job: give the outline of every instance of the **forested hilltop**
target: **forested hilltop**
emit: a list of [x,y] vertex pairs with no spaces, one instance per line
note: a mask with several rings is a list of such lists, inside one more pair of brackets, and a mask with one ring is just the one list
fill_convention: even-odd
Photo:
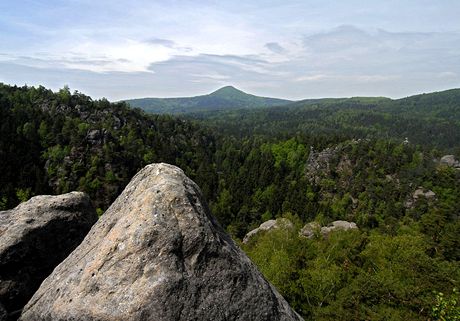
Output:
[[[150,115],[121,103],[112,104],[105,100],[95,101],[80,93],[65,88],[56,93],[41,87],[15,87],[0,85],[0,167],[2,171],[0,190],[1,208],[9,208],[35,194],[61,193],[76,189],[88,192],[101,214],[121,191],[132,176],[145,164],[163,161],[179,166],[201,187],[213,213],[235,240],[242,240],[246,233],[265,221],[283,217],[293,224],[257,234],[242,246],[265,275],[306,320],[443,320],[452,320],[459,315],[458,294],[454,289],[460,287],[460,220],[460,138],[460,95],[457,90],[394,101],[364,98],[350,100],[306,101],[289,107],[196,114],[190,119]],[[312,237],[299,236],[299,231],[308,223],[315,222],[324,227],[336,219],[356,222],[358,229],[336,231],[325,236],[315,232]]]
[[[211,198],[212,194],[205,192],[214,190],[214,174],[213,161],[216,145],[215,138],[211,132],[189,122],[167,116],[147,115],[140,110],[132,109],[123,103],[113,104],[104,99],[95,101],[79,92],[71,93],[67,87],[55,93],[42,87],[14,87],[0,84],[0,166],[2,173],[0,180],[0,207],[11,207],[33,195],[48,193],[63,193],[74,190],[80,190],[88,193],[99,210],[106,209],[118,195],[136,172],[147,164],[154,162],[167,162],[181,167],[189,175],[203,186],[206,196]],[[198,177],[207,178],[209,173],[209,186]]]

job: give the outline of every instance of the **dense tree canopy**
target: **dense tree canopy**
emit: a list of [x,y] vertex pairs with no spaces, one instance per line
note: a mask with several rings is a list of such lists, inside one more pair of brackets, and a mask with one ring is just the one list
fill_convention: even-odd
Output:
[[73,190],[81,190],[89,193],[96,205],[101,209],[107,208],[137,171],[148,163],[157,162],[167,162],[179,166],[201,185],[207,197],[212,199],[214,187],[213,157],[216,146],[215,139],[210,132],[189,122],[167,116],[147,115],[141,111],[128,108],[124,103],[112,104],[105,100],[94,101],[89,97],[77,92],[71,93],[67,87],[55,93],[42,87],[13,87],[0,85],[0,117],[2,121],[0,131],[0,167],[3,173],[0,179],[0,198],[4,207],[10,207],[30,196],[45,193],[63,193]]

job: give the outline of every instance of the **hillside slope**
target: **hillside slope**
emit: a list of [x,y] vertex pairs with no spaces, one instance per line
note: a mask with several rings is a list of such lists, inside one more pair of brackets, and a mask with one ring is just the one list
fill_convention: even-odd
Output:
[[221,132],[246,137],[254,135],[261,135],[269,137],[275,135],[283,135],[288,136],[300,134],[307,135],[345,135],[351,138],[384,138],[402,140],[408,138],[409,142],[447,149],[460,148],[460,89],[452,89],[447,91],[418,95],[396,100],[379,97],[358,97],[350,98],[305,100],[279,107],[265,108],[254,110],[248,109],[199,112],[187,116],[217,128]]
[[[58,194],[76,190],[87,192],[97,207],[104,209],[110,205],[135,173],[145,165],[154,162],[166,162],[180,166],[193,178],[202,171],[210,174],[201,176],[212,179],[212,159],[215,147],[215,138],[210,132],[188,122],[167,116],[148,115],[139,110],[133,110],[124,103],[111,103],[106,100],[93,100],[89,97],[77,92],[71,93],[67,88],[55,93],[42,87],[19,87],[0,84],[0,167],[2,171],[0,178],[0,208],[10,208],[34,195],[51,193]],[[197,179],[207,197],[214,188],[206,183]]]

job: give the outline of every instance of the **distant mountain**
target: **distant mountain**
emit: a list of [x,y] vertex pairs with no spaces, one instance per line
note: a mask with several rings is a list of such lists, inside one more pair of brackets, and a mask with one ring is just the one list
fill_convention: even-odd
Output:
[[171,98],[146,98],[125,100],[130,106],[140,108],[149,113],[166,114],[178,114],[203,111],[226,110],[232,109],[269,107],[276,106],[280,106],[292,103],[292,101],[274,98],[262,97],[248,94],[231,86],[225,86],[207,95],[191,97]]

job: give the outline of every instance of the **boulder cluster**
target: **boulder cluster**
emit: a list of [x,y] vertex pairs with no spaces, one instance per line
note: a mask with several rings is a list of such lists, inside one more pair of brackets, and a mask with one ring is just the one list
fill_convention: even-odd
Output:
[[430,202],[436,200],[436,195],[432,190],[426,189],[421,186],[420,186],[407,198],[404,204],[405,208],[409,209],[414,208],[414,207],[419,201],[424,199],[425,200]]
[[[317,236],[328,237],[331,232],[338,231],[344,231],[352,229],[358,229],[356,223],[340,220],[333,222],[327,226],[322,226],[318,223],[314,221],[306,224],[299,232],[299,237],[305,237],[311,239]],[[287,230],[294,230],[294,225],[289,219],[283,218],[279,218],[275,220],[269,220],[263,223],[257,228],[247,233],[243,240],[243,243],[246,244],[257,235],[263,232],[267,232],[282,228],[282,229]]]
[[303,227],[299,233],[299,235],[304,237],[311,238],[318,234],[324,237],[328,237],[331,232],[340,231],[345,231],[353,229],[358,229],[356,223],[340,220],[336,221],[333,221],[330,225],[321,227],[318,222],[311,222],[307,224]]
[[87,195],[75,192],[58,196],[38,196],[10,211],[0,212],[0,320],[44,321],[49,320],[180,320],[302,320],[270,283],[266,281],[250,260],[222,229],[211,214],[197,185],[178,168],[167,164],[151,164],[140,171],[106,212],[93,226],[96,216]]

